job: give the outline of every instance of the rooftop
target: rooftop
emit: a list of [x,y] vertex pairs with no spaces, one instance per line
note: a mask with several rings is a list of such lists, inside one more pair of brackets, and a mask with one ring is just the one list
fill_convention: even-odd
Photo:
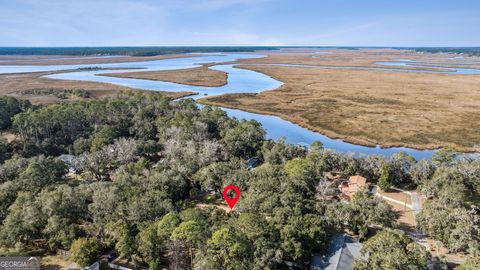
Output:
[[318,270],[352,270],[353,266],[354,260],[361,257],[360,249],[361,251],[362,244],[358,242],[349,236],[344,234],[340,235],[337,235],[332,238],[327,255],[321,256],[313,256],[311,264],[311,269]]

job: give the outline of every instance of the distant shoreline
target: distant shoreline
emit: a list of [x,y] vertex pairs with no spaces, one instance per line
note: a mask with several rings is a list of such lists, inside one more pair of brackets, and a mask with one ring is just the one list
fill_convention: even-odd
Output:
[[39,55],[54,55],[77,56],[153,56],[169,54],[200,53],[231,52],[243,52],[266,51],[271,51],[285,49],[299,49],[303,48],[310,49],[350,49],[354,50],[359,49],[387,49],[410,50],[418,52],[433,53],[449,53],[469,55],[480,55],[480,47],[424,47],[420,46],[416,47],[390,46],[116,46],[86,47],[77,46],[73,47],[0,47],[0,55]]

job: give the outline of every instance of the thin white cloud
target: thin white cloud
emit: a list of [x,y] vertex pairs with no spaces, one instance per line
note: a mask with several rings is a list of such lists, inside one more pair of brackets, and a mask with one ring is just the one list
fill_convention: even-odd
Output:
[[425,2],[406,0],[402,4],[382,5],[375,5],[354,0],[341,0],[341,6],[337,0],[304,0],[300,1],[288,0],[74,0],[67,1],[60,0],[0,0],[0,46],[71,46],[148,45],[288,45],[382,45],[390,46],[400,45],[438,45],[475,46],[480,44],[480,31],[478,27],[473,27],[479,20],[477,11],[480,5],[468,0],[459,0],[458,4],[443,3],[432,6]]

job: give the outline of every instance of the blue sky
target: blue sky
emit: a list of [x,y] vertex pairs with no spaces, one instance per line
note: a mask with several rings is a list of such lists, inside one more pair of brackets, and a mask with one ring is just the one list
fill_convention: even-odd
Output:
[[257,45],[300,46],[305,45],[334,46],[480,46],[480,0],[404,0],[400,1],[386,0],[237,0],[0,0],[0,46],[125,46],[228,45]]

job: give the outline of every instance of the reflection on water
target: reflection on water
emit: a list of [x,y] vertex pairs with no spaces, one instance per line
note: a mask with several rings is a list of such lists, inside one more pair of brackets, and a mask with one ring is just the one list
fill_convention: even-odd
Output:
[[429,150],[418,150],[409,148],[401,147],[386,148],[361,146],[344,142],[339,139],[332,139],[319,133],[309,130],[298,125],[284,120],[278,117],[256,114],[234,109],[223,108],[229,116],[233,116],[242,119],[253,119],[259,121],[267,131],[267,138],[276,140],[283,137],[289,143],[298,144],[307,146],[316,141],[321,141],[325,148],[337,149],[337,151],[346,153],[349,152],[357,154],[373,154],[384,155],[388,156],[403,151],[416,158],[417,159],[430,159],[435,151]]
[[[278,88],[282,83],[264,74],[244,69],[239,69],[227,64],[219,64],[209,68],[228,73],[227,84],[219,87],[209,87],[193,86],[161,81],[101,76],[106,73],[119,72],[112,70],[86,70],[48,75],[47,77],[56,79],[92,81],[115,84],[140,89],[182,92],[197,92],[198,94],[192,97],[196,99],[208,95],[218,95],[228,93],[257,93]],[[326,148],[332,148],[342,152],[350,152],[358,154],[373,154],[390,155],[402,151],[406,152],[418,159],[425,158],[431,158],[434,152],[430,150],[418,150],[400,147],[390,148],[368,147],[351,144],[319,134],[277,117],[246,112],[239,110],[224,108],[228,115],[242,119],[253,119],[259,121],[266,130],[268,139],[278,139],[283,137],[288,143],[308,145],[315,141],[321,141]],[[139,68],[148,71],[183,69],[197,67],[204,63],[223,63],[243,59],[264,57],[260,55],[236,54],[202,55],[184,58],[163,59],[151,61],[82,65],[6,66],[0,66],[0,73],[8,73],[71,70],[96,67],[104,69],[122,68],[121,72],[138,72]],[[404,72],[421,72],[451,74],[480,74],[480,70],[456,68],[453,72],[398,69],[393,68],[371,67],[325,66],[278,64],[278,66],[295,66],[314,68],[358,69],[377,70],[392,70]],[[389,66],[402,66],[425,67],[407,59],[397,61],[387,62],[378,62],[374,64]],[[433,66],[424,66],[429,69]]]

